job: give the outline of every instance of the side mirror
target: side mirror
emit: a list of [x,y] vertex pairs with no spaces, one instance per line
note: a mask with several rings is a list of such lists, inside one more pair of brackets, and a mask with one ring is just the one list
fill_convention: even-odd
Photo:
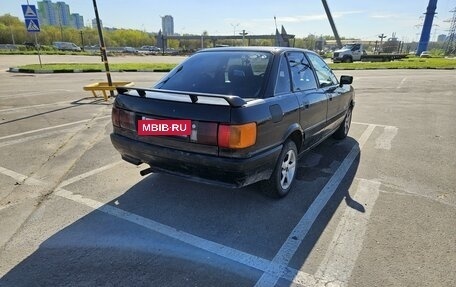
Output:
[[353,80],[353,77],[352,76],[342,75],[340,78],[340,87],[341,87],[346,84],[352,84]]

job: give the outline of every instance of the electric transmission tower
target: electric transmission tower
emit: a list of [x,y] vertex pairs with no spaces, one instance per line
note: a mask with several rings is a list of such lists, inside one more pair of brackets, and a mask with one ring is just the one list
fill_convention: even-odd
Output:
[[449,12],[453,12],[453,14],[452,19],[444,21],[446,22],[450,22],[450,24],[449,33],[447,37],[444,45],[445,49],[445,55],[455,55],[456,53],[456,26],[456,8]]

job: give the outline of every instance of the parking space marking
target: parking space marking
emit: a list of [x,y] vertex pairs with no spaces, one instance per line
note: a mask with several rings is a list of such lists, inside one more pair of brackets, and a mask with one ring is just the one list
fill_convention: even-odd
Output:
[[31,185],[43,185],[44,183],[42,181],[29,177],[25,175],[20,174],[16,172],[3,167],[0,167],[0,173],[7,176],[12,178],[18,182]]
[[384,128],[388,127],[392,127],[396,128],[398,127],[388,125],[376,124],[368,123],[358,122],[352,121],[352,124],[362,125],[369,126],[382,127]]
[[[56,188],[54,194],[55,195],[105,213],[151,230],[192,246],[206,251],[252,268],[265,272],[269,270],[282,270],[282,267],[275,264],[269,260],[205,239],[160,223],[150,219],[121,209],[71,192],[62,188]],[[281,277],[294,283],[305,282],[309,284],[319,282],[327,283],[327,282],[319,280],[312,275],[289,267],[287,267],[285,274]],[[45,185],[44,181],[34,179],[7,169],[0,166],[0,173],[4,174],[17,180],[26,180],[37,185]],[[116,162],[97,169],[95,169],[99,172],[107,169],[118,163]],[[89,174],[93,175],[95,170],[85,173],[85,175]],[[10,207],[12,205],[8,205],[0,208],[0,210]],[[301,281],[295,281],[296,278]],[[78,176],[72,179],[79,178]]]
[[49,130],[75,125],[84,123],[89,122],[93,120],[98,120],[102,119],[111,118],[111,115],[106,115],[108,116],[94,117],[96,118],[82,120],[68,123],[49,127],[43,128],[38,129],[24,132],[6,136],[0,137],[0,140],[12,138],[30,134]]
[[394,139],[398,132],[398,127],[388,126],[384,127],[384,131],[383,132],[376,140],[376,144],[375,148],[378,149],[390,150],[392,141]]
[[408,77],[404,77],[401,81],[396,88],[397,89],[401,89],[404,83],[406,82],[407,78]]
[[[255,286],[274,286],[281,277],[291,282],[308,286],[323,286],[335,279],[343,283],[350,275],[362,246],[362,242],[355,242],[360,245],[354,248],[359,252],[349,253],[348,257],[339,251],[339,243],[352,246],[352,242],[346,240],[353,234],[345,230],[344,227],[350,227],[349,224],[359,219],[360,214],[352,211],[346,210],[342,219],[337,228],[336,233],[345,236],[337,236],[338,240],[334,240],[322,264],[315,275],[288,267],[289,262],[302,242],[319,214],[336,190],[350,168],[352,164],[376,127],[381,125],[369,124],[358,141],[358,145],[354,146],[296,226],[278,252],[273,260],[265,259],[176,229],[153,220],[92,199],[83,197],[60,187],[65,186],[114,167],[122,161],[115,162],[87,172],[64,181],[55,190],[55,195],[92,208],[149,229],[190,245],[252,268],[264,272],[260,279]],[[7,175],[17,180],[26,180],[30,183],[42,185],[46,183],[0,167],[0,173]],[[357,192],[362,196],[366,189],[375,188],[375,183],[360,179],[360,186]],[[353,264],[352,268],[346,266],[341,276],[338,264],[342,264],[340,258],[349,258]],[[357,197],[357,201],[364,202],[362,197]],[[363,237],[354,236],[353,240]],[[368,185],[363,187],[364,181]],[[368,215],[365,221],[367,225]],[[89,121],[85,120],[76,123]]]
[[[274,258],[270,267],[267,272],[265,272],[257,282],[255,286],[260,287],[271,286],[275,286],[277,282],[286,270],[289,263],[292,258],[320,213],[326,205],[329,200],[332,196],[350,168],[353,162],[359,154],[361,150],[376,127],[375,125],[369,125],[363,133],[358,141],[359,145],[355,145],[348,154],[330,179],[307,210],[306,212],[290,234]],[[281,266],[281,271],[277,274],[276,266]]]
[[65,129],[53,131],[45,133],[42,133],[34,135],[22,137],[8,141],[0,142],[0,148],[2,147],[21,144],[33,140],[45,138],[60,134],[74,131],[80,128],[78,127],[73,127]]
[[48,96],[54,94],[60,94],[63,92],[67,92],[65,93],[72,92],[72,90],[60,89],[55,89],[57,90],[53,90],[42,92],[44,91],[36,92],[32,92],[16,93],[13,95],[6,95],[0,96],[0,99],[5,98],[16,98],[21,97],[40,96]]
[[362,249],[363,241],[370,215],[373,209],[380,192],[380,187],[381,183],[377,181],[361,179],[359,181],[357,191],[352,198],[363,207],[365,211],[360,211],[350,207],[347,205],[327,250],[324,258],[315,275],[329,282],[335,283],[339,286],[346,286],[350,277],[352,270],[354,269],[357,258]]
[[112,168],[119,164],[123,162],[123,160],[122,160],[115,162],[90,171],[84,173],[74,177],[66,180],[62,182],[58,185],[57,189],[64,187],[78,181],[96,174]]
[[43,107],[60,105],[69,104],[75,101],[71,100],[69,101],[65,101],[52,103],[46,104],[40,104],[28,106],[24,106],[12,108],[4,109],[0,110],[0,112],[8,112],[20,110],[27,109],[35,108],[39,108]]
[[[278,275],[279,270],[283,272],[283,268],[271,261],[227,246],[220,244],[174,228],[144,217],[98,201],[75,194],[70,191],[60,188],[55,193],[55,195],[92,208],[96,210],[143,227],[158,233],[162,234],[179,241],[208,252],[258,270],[265,272],[273,272],[274,275]],[[312,275],[295,269],[286,267],[287,273],[283,275],[283,278],[293,282],[295,276],[300,279],[308,283],[327,282],[319,280]]]

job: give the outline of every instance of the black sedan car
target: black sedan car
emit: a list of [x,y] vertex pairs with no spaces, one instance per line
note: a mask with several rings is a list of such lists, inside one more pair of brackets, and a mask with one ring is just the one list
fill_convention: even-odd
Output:
[[343,76],[338,80],[323,59],[314,52],[295,48],[271,47],[225,47],[204,50],[195,54],[176,67],[152,88],[141,88],[131,87],[119,88],[112,112],[113,130],[111,141],[124,160],[136,165],[145,163],[151,166],[141,173],[164,172],[193,180],[234,187],[239,187],[259,182],[258,186],[267,194],[277,197],[284,197],[292,188],[296,173],[298,157],[330,136],[341,139],[346,137],[350,127],[352,112],[355,102],[351,76]]

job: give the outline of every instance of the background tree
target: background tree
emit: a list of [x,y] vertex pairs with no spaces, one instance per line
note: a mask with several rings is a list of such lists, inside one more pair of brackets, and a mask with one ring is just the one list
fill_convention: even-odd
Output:
[[0,16],[0,44],[22,44],[26,39],[26,33],[25,24],[20,19],[9,14],[4,15]]

